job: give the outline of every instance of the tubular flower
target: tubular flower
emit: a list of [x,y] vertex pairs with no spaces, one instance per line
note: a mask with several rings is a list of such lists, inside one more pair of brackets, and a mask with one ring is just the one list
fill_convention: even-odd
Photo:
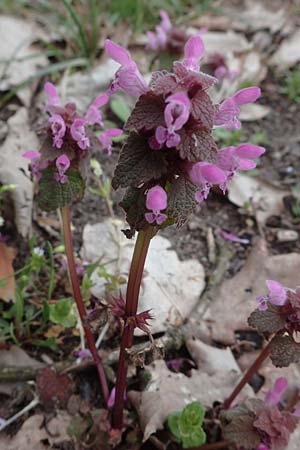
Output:
[[151,224],[155,222],[160,225],[167,219],[167,215],[162,213],[160,211],[166,209],[167,205],[167,195],[163,188],[157,185],[151,188],[147,193],[146,201],[146,205],[147,209],[152,211],[145,214],[145,219],[146,217],[147,222]]
[[112,129],[108,129],[101,134],[98,138],[103,150],[107,150],[109,156],[112,152],[112,139],[115,137],[120,136],[123,132],[123,130],[115,128],[110,128]]
[[85,127],[86,123],[85,119],[76,118],[78,119],[75,119],[72,125],[70,130],[72,138],[77,142],[78,147],[82,150],[86,150],[90,145],[90,141],[86,134]]
[[189,171],[189,175],[191,180],[195,185],[200,187],[201,189],[196,192],[195,196],[196,202],[200,203],[208,197],[211,187],[215,184],[220,185],[226,181],[226,176],[224,172],[219,168],[215,165],[204,162],[200,162],[191,166]]
[[241,128],[241,124],[238,118],[241,111],[240,108],[242,105],[255,102],[259,98],[261,94],[261,90],[257,87],[249,87],[239,91],[231,97],[223,101],[219,107],[219,110],[215,117],[214,122],[214,126],[223,126],[228,129],[237,129]]
[[21,155],[24,157],[30,159],[31,163],[31,171],[33,176],[38,180],[41,178],[41,170],[47,168],[48,164],[47,162],[42,162],[41,159],[41,155],[39,152],[35,151],[28,151]]
[[65,155],[61,155],[61,156],[57,158],[56,163],[57,173],[54,174],[55,180],[62,184],[63,184],[67,183],[68,179],[67,175],[65,175],[65,172],[69,169],[70,165],[70,161],[68,157]]
[[121,65],[121,68],[116,72],[115,79],[112,84],[109,92],[112,93],[119,89],[123,90],[130,95],[135,96],[139,96],[147,92],[148,88],[146,82],[139,71],[135,62],[133,61],[129,52],[120,46],[111,41],[108,38],[105,42],[105,51],[110,57]]
[[285,288],[279,283],[273,280],[267,280],[266,283],[268,290],[268,294],[265,296],[259,296],[256,300],[258,304],[258,309],[261,311],[266,311],[268,308],[268,302],[274,305],[281,306],[282,306],[286,303],[287,297],[287,293]]

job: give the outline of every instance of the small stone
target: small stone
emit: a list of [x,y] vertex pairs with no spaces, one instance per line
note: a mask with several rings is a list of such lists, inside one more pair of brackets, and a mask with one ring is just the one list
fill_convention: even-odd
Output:
[[199,227],[199,223],[196,221],[192,221],[188,224],[188,228],[190,231],[194,231],[198,229]]
[[293,230],[285,230],[281,229],[283,230],[278,230],[277,234],[277,238],[278,242],[284,243],[285,242],[290,242],[297,241],[299,237],[299,235],[297,231]]

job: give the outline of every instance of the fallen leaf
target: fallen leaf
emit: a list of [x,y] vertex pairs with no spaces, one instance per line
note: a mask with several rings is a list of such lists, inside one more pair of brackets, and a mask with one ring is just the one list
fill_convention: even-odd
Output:
[[257,177],[253,177],[242,174],[237,174],[230,183],[228,187],[228,197],[231,202],[240,207],[242,207],[247,203],[253,205],[256,218],[259,224],[263,225],[267,219],[269,217],[273,215],[280,215],[284,209],[283,200],[285,196],[289,195],[289,191],[278,188]]
[[201,36],[204,42],[206,51],[207,53],[211,53],[220,52],[220,41],[222,44],[222,54],[231,53],[241,53],[251,49],[252,45],[243,34],[232,31],[222,32],[211,32],[209,31]]
[[55,408],[66,408],[68,401],[72,394],[74,387],[72,380],[69,375],[65,374],[57,374],[54,369],[48,367],[44,367],[39,373],[37,377],[37,388],[40,399],[46,409],[49,410]]
[[240,120],[245,121],[255,121],[260,120],[265,117],[271,112],[271,108],[267,106],[254,103],[250,104],[248,104],[243,106],[242,111],[240,115]]
[[[4,369],[12,367],[16,370],[22,371],[22,369],[35,368],[39,369],[44,367],[46,365],[32,358],[23,350],[19,347],[15,346],[11,346],[8,350],[4,349],[0,349],[0,369]],[[12,383],[0,382],[0,392],[5,394],[10,395],[16,387],[18,383]]]
[[[0,40],[1,44],[0,55],[0,59],[3,61],[0,66],[1,72],[0,87],[0,91],[10,90],[28,79],[35,74],[38,69],[44,67],[48,64],[48,60],[42,53],[37,57],[38,48],[31,45],[38,37],[44,37],[44,33],[40,31],[35,23],[19,18],[2,15],[0,18]],[[17,95],[27,107],[30,105],[32,91],[30,86],[26,86],[17,91]]]
[[28,160],[22,157],[22,154],[28,150],[36,150],[39,146],[38,140],[35,134],[30,130],[28,112],[25,108],[20,108],[13,116],[8,119],[9,132],[0,150],[0,182],[3,184],[14,184],[18,187],[9,193],[14,203],[14,210],[16,226],[20,234],[24,237],[30,236],[32,225],[33,184],[30,180],[28,167],[29,165]]
[[269,61],[271,65],[277,66],[279,71],[283,71],[292,66],[296,64],[300,59],[300,44],[299,46],[300,38],[300,29],[297,29],[291,36],[283,40],[276,52],[272,56],[272,57]]
[[44,450],[49,449],[48,441],[51,449],[54,444],[56,446],[63,442],[71,441],[68,435],[68,428],[71,422],[71,418],[65,411],[57,411],[56,416],[47,420],[47,427],[45,427],[45,417],[41,414],[37,414],[33,415],[27,419],[17,433],[12,438],[3,435],[0,439],[0,450]]
[[264,240],[259,240],[252,249],[242,269],[234,277],[223,282],[215,295],[215,299],[201,316],[200,328],[206,336],[214,341],[229,345],[236,342],[235,331],[250,329],[247,323],[247,319],[251,313],[255,310],[256,304],[255,300],[257,296],[266,293],[266,289],[265,280],[270,279],[277,280],[285,286],[289,286],[294,287],[299,284],[300,253],[293,253],[269,256]]
[[[170,413],[183,409],[187,404],[197,400],[206,408],[211,407],[214,401],[224,401],[229,395],[239,380],[241,373],[233,356],[230,349],[224,350],[209,346],[202,342],[189,340],[186,345],[193,355],[200,370],[191,370],[191,377],[188,377],[181,373],[176,373],[169,371],[164,361],[160,360],[154,362],[151,366],[147,367],[151,376],[151,380],[146,388],[143,392],[131,391],[127,395],[133,403],[138,412],[142,428],[144,432],[144,442],[148,439],[152,433],[155,433],[158,429],[162,429],[166,420]],[[242,392],[242,397],[247,396],[252,396],[253,392],[249,386]]]
[[[17,253],[15,249],[11,247],[9,247],[4,243],[0,241],[0,260],[1,262],[0,267],[0,300],[3,300],[7,302],[15,300],[15,282],[14,271],[12,263]],[[5,279],[3,282],[1,280]]]
[[[139,303],[139,312],[151,309],[154,318],[151,322],[151,329],[153,333],[164,331],[168,325],[180,325],[189,315],[198,302],[205,285],[203,266],[196,260],[180,261],[175,251],[170,250],[171,244],[168,239],[157,235],[151,242],[146,261]],[[127,280],[135,239],[129,240],[119,231],[127,226],[119,221],[109,219],[103,222],[93,225],[86,225],[83,232],[83,247],[81,253],[84,260],[94,262],[100,259],[102,264],[110,262],[106,267],[110,274],[121,276]],[[92,276],[93,285],[90,292],[98,298],[103,298],[107,281],[95,271]],[[188,285],[188,290],[184,288]]]

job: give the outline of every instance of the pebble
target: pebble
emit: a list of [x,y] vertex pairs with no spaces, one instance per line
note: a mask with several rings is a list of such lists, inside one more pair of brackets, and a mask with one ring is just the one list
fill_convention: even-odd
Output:
[[299,235],[297,231],[293,230],[286,230],[282,229],[277,231],[277,240],[282,243],[285,242],[290,242],[297,241],[299,237]]

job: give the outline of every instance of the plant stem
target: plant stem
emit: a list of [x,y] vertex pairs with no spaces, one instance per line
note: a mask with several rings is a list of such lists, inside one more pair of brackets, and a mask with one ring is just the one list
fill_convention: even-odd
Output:
[[254,362],[244,375],[240,382],[239,383],[235,388],[229,397],[225,400],[223,405],[225,409],[231,408],[230,407],[232,403],[244,387],[251,379],[253,376],[258,370],[261,365],[269,355],[270,351],[270,346],[272,342],[272,338],[267,345],[268,346],[264,347]]
[[[135,316],[137,312],[140,287],[147,253],[151,239],[155,234],[155,230],[153,227],[149,227],[144,231],[140,231],[136,241],[130,269],[127,287],[125,312],[127,318]],[[126,350],[132,346],[134,329],[134,325],[132,323],[126,324],[126,318],[122,336],[120,352],[117,375],[116,388],[115,404],[113,412],[112,423],[113,428],[122,429],[123,421],[124,398],[126,387],[126,381],[128,365],[126,358]]]
[[72,239],[71,227],[70,210],[68,206],[64,206],[61,210],[65,247],[68,263],[69,272],[73,293],[76,303],[81,321],[88,345],[96,365],[98,373],[103,396],[106,404],[109,396],[109,392],[105,373],[102,362],[95,345],[94,337],[88,325],[87,314],[83,299],[77,274],[76,269]]

